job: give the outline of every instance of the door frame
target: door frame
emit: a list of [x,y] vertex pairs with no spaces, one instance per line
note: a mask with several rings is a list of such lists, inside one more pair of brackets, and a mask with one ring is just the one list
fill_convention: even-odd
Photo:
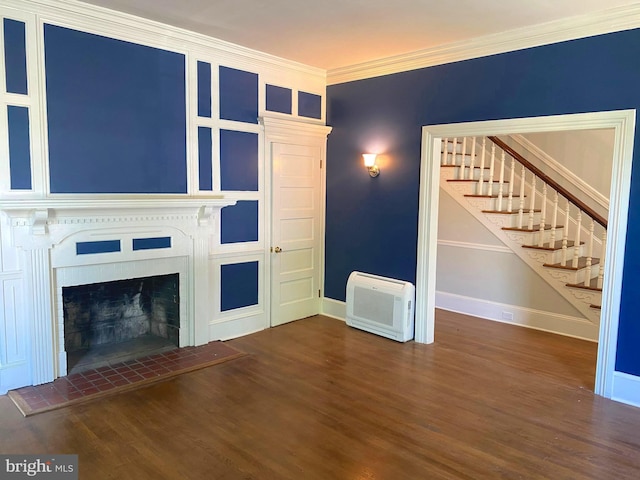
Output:
[[636,110],[624,110],[515,119],[511,119],[426,126],[422,127],[422,143],[419,204],[416,294],[415,340],[420,343],[434,343],[436,266],[437,256],[440,151],[442,138],[495,135],[504,135],[520,133],[614,128],[614,146],[607,235],[606,256],[595,385],[595,393],[611,399],[613,389],[621,290],[625,248],[636,115]]
[[333,128],[320,124],[306,123],[276,116],[262,116],[259,120],[264,129],[265,187],[265,205],[264,212],[265,240],[264,251],[265,265],[264,272],[266,327],[272,327],[271,295],[272,289],[271,255],[270,250],[272,246],[273,190],[273,170],[274,162],[272,145],[276,143],[285,143],[299,145],[311,145],[320,147],[322,166],[320,174],[320,196],[319,222],[321,231],[317,233],[321,235],[319,259],[319,286],[324,293],[325,229],[326,203],[326,148],[327,138]]

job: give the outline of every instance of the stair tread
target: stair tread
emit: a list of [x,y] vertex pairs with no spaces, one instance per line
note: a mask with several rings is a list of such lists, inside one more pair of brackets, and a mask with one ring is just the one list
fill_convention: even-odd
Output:
[[598,278],[596,277],[591,279],[589,285],[585,286],[584,283],[567,283],[566,285],[569,287],[573,288],[577,288],[594,291],[598,292],[602,292],[602,288],[598,288],[597,283],[598,285]]
[[[456,167],[460,167],[460,165],[451,165],[447,164],[443,165],[442,164],[439,166],[444,167],[450,167],[448,168]],[[490,167],[485,167],[482,169],[486,170],[490,170]],[[478,166],[474,166],[474,169],[480,169],[480,167]],[[465,168],[470,168],[470,166],[469,165],[465,165]],[[486,182],[489,180],[483,180]]]
[[[493,214],[509,214],[507,215],[519,214],[519,210],[511,211],[507,211],[487,210],[482,210],[482,213]],[[542,211],[539,209],[535,209],[533,213],[538,213]],[[524,215],[527,215],[529,212],[529,210],[523,212]]]
[[[445,153],[450,154],[461,155],[468,156],[472,156],[472,154],[470,153],[456,152],[448,151]],[[441,153],[441,154],[446,152],[443,151],[439,152]],[[474,154],[475,157],[479,156],[476,154]]]
[[[537,249],[541,250],[550,251],[555,251],[562,250],[562,240],[556,240],[553,245],[546,243],[541,247],[537,245],[522,245],[523,248]],[[573,247],[576,243],[573,241],[567,241],[567,247]],[[580,245],[584,245],[584,242],[580,242]]]
[[[448,182],[472,182],[477,183],[481,180],[476,180],[472,178],[451,178],[446,181]],[[499,183],[495,182],[494,181],[494,185],[499,185]],[[510,182],[505,182],[502,184],[506,185]],[[481,183],[486,183],[486,181],[485,181]],[[504,198],[505,196],[506,195],[501,196]]]
[[[472,194],[465,194],[464,197],[475,198],[499,198],[499,195],[492,195]],[[508,199],[508,195],[503,195],[502,198],[504,199]],[[519,198],[519,195],[513,195],[512,198]]]
[[[516,231],[532,233],[539,232],[540,230],[540,226],[539,224],[537,225],[533,225],[533,228],[531,229],[523,227],[522,228],[516,227],[502,227],[502,230],[511,231]],[[544,230],[551,230],[551,225],[545,225]],[[555,229],[560,229],[564,227],[561,225],[556,225]]]
[[[561,263],[551,264],[545,263],[544,266],[546,267],[562,269],[569,270],[578,270],[586,267],[587,257],[579,257],[578,262],[578,267],[572,267],[572,260],[567,260],[567,264],[563,266]],[[600,260],[601,259],[593,257],[592,260],[592,266],[598,264],[599,264]]]

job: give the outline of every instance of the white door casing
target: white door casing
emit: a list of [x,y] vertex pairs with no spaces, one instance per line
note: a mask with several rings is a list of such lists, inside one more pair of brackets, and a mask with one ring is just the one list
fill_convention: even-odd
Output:
[[602,307],[595,386],[595,393],[611,398],[614,378],[621,287],[627,226],[627,221],[636,114],[635,110],[616,111],[529,118],[428,126],[423,127],[419,211],[416,293],[416,309],[415,340],[421,343],[432,343],[434,339],[435,280],[436,276],[439,179],[441,139],[468,136],[502,135],[526,132],[537,132],[613,128],[615,133],[609,215],[608,222],[606,259],[602,299]]
[[319,313],[323,278],[324,240],[324,205],[325,183],[324,167],[327,136],[331,129],[327,126],[308,124],[273,118],[262,118],[265,129],[265,142],[267,185],[271,186],[268,197],[268,227],[267,238],[271,239],[267,247],[268,262],[266,275],[269,280],[268,305],[271,327]]

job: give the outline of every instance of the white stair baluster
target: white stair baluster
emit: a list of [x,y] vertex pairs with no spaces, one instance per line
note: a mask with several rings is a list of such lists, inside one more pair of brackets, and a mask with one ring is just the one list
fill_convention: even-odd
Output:
[[493,194],[494,173],[495,159],[495,144],[492,144],[491,155],[490,163],[490,167],[487,196],[488,195],[492,196]]
[[525,203],[525,184],[526,184],[525,180],[526,170],[523,165],[521,170],[520,189],[520,197],[518,221],[518,228],[522,229],[523,225],[523,218]]
[[584,286],[590,286],[591,276],[591,270],[593,253],[594,231],[594,221],[595,220],[591,219],[589,230],[589,241],[587,254],[586,267],[586,271],[584,283]]
[[581,236],[581,232],[582,212],[578,210],[576,221],[576,228],[574,246],[574,251],[572,263],[572,268],[577,268],[579,261],[579,254],[580,248],[579,250]]
[[467,144],[467,137],[463,137],[462,146],[461,157],[461,161],[460,168],[458,174],[458,178],[461,180],[465,179],[466,158]]
[[542,201],[540,221],[539,237],[538,242],[538,246],[541,247],[544,245],[544,233],[546,225],[547,195],[547,184],[543,182],[542,197]]
[[441,140],[442,150],[441,165],[448,165],[448,138],[444,138]]
[[472,143],[471,158],[468,178],[472,180],[474,177],[475,162],[476,150],[476,137],[472,137]]
[[531,194],[529,214],[528,225],[528,230],[533,230],[534,221],[535,207],[536,185],[536,177],[537,176],[533,175],[531,189]]
[[486,143],[486,137],[483,137],[482,142],[482,150],[481,157],[480,172],[477,193],[478,195],[482,195],[483,193],[484,171],[485,167]]
[[453,144],[452,157],[451,159],[452,161],[451,165],[456,166],[457,164],[457,147],[458,143],[457,142],[457,138],[454,138],[453,140]]
[[568,238],[570,218],[569,213],[570,215],[570,205],[567,199],[565,210],[565,219],[563,231],[562,246],[562,254],[561,265],[566,267],[568,252]]
[[602,235],[602,244],[600,258],[599,270],[597,284],[597,288],[602,289],[603,287],[604,266],[605,260],[606,244],[607,238],[607,234],[606,229]]
[[500,170],[499,177],[499,183],[498,202],[498,206],[497,210],[502,211],[503,198],[504,194],[504,180],[505,158],[505,153],[503,149],[501,156]]
[[515,161],[513,157],[511,157],[510,171],[509,186],[508,194],[507,211],[512,213],[513,209],[513,197],[515,170]]
[[557,231],[556,232],[557,219],[559,203],[559,195],[557,191],[555,191],[553,205],[553,210],[551,223],[550,246],[553,248],[555,244]]

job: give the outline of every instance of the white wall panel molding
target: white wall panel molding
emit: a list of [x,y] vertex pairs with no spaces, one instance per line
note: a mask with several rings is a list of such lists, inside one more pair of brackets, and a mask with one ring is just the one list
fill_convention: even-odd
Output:
[[451,247],[485,251],[489,251],[513,255],[515,254],[511,249],[505,246],[485,244],[481,244],[469,242],[465,242],[442,239],[438,239],[438,245]]
[[497,54],[581,38],[636,28],[640,27],[640,3],[591,14],[573,17],[500,33],[438,46],[405,54],[380,59],[355,65],[333,69],[327,72],[327,80],[330,85],[380,76]]

